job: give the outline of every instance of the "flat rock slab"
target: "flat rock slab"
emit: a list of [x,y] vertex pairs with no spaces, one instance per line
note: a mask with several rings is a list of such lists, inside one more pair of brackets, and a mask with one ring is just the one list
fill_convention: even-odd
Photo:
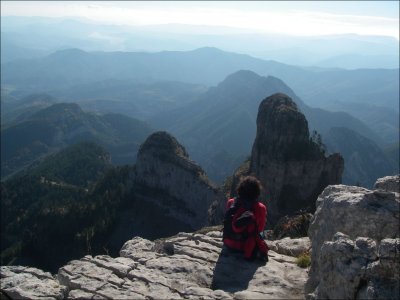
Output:
[[1,292],[12,298],[87,299],[226,299],[304,299],[304,286],[308,276],[307,270],[297,266],[293,257],[270,251],[269,262],[265,263],[258,261],[249,262],[243,259],[242,254],[231,252],[222,246],[220,232],[212,231],[205,234],[181,233],[173,237],[153,242],[137,237],[125,243],[120,252],[120,257],[114,258],[103,255],[94,257],[86,256],[79,260],[75,260],[60,268],[56,277],[33,268],[15,267],[1,267]]
[[[18,266],[2,266],[0,270],[0,276],[1,280],[0,282],[1,294],[5,294],[8,298],[15,299],[63,299],[67,297],[67,287],[60,284],[51,274],[35,268]],[[3,295],[1,295],[1,299],[3,299]]]
[[300,255],[309,251],[311,247],[311,242],[309,238],[307,237],[297,238],[293,238],[287,237],[280,240],[272,241],[268,241],[268,245],[270,249],[281,254],[297,257]]

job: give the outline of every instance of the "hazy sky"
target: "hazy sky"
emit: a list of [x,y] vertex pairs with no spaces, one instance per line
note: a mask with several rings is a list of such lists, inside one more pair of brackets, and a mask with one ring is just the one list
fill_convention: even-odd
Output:
[[272,33],[299,35],[314,35],[355,33],[365,35],[384,35],[399,38],[399,1],[272,1],[140,1],[19,1],[5,1],[1,0],[1,16],[28,16],[65,17],[74,17],[85,18],[98,22],[122,25],[146,25],[174,23],[180,24],[225,26]]

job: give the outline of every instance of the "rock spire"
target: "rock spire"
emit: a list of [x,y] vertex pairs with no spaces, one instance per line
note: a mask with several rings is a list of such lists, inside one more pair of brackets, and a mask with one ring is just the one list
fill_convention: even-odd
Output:
[[[260,103],[257,119],[257,134],[252,149],[250,160],[242,165],[233,176],[231,187],[231,194],[235,194],[235,189],[241,177],[247,175],[254,175],[259,178],[264,188],[261,197],[261,201],[266,202],[268,209],[268,216],[267,225],[274,226],[280,218],[305,209],[311,212],[315,211],[315,202],[318,196],[327,185],[340,183],[344,167],[344,161],[340,154],[335,154],[325,157],[322,143],[318,144],[318,140],[311,138],[309,133],[308,122],[293,100],[285,94],[277,93],[266,98]],[[218,223],[218,217],[223,209],[222,201],[217,206],[214,202],[210,216],[212,222]]]
[[194,230],[206,225],[207,221],[207,211],[211,203],[216,196],[217,190],[207,178],[205,173],[202,168],[190,159],[184,147],[172,136],[166,132],[156,132],[149,136],[139,149],[134,175],[136,185],[138,184],[147,190],[155,190],[160,191],[159,196],[146,197],[151,201],[156,202],[155,204],[168,210],[171,215],[190,225]]

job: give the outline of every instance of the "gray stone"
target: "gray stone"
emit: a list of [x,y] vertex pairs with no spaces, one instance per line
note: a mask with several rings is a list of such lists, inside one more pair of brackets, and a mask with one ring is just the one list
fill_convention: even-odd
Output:
[[[222,247],[220,231],[205,232],[205,234],[197,233],[181,233],[173,237],[152,242],[138,237],[126,242],[120,252],[122,256],[115,258],[104,255],[94,257],[86,256],[79,260],[73,260],[59,270],[55,280],[50,274],[36,269],[21,267],[2,267],[1,291],[13,297],[30,299],[39,298],[60,299],[64,298],[75,299],[261,299],[287,299],[303,297],[303,289],[307,276],[307,271],[297,266],[293,257],[270,251],[270,258],[267,264],[259,261],[247,262],[241,253],[232,252]],[[174,251],[164,251],[166,245]]]
[[337,234],[334,241],[324,243],[321,249],[319,259],[318,257],[320,271],[318,288],[306,298],[327,299],[396,299],[400,292],[399,285],[399,254],[398,247],[399,239],[386,239],[381,241],[378,254],[376,244],[372,239],[360,237],[353,241],[348,236],[341,234]]
[[153,251],[155,244],[148,240],[144,239],[140,237],[136,237],[131,240],[127,241],[123,246],[120,251],[120,256],[125,258],[129,258],[137,263],[141,263],[147,259],[158,257],[158,253]]
[[272,241],[267,241],[267,244],[271,250],[273,250],[278,253],[295,257],[297,257],[301,254],[309,251],[311,247],[311,243],[309,238],[308,237],[298,238],[293,239],[288,237],[280,240]]
[[68,294],[68,298],[70,299],[83,300],[88,299],[92,299],[95,295],[95,294],[82,291],[83,290],[73,290]]
[[18,266],[1,266],[1,279],[0,288],[2,293],[13,299],[64,299],[67,292],[67,288],[61,284],[51,276],[51,274],[35,268]]
[[376,189],[383,190],[389,192],[395,192],[400,193],[400,175],[396,175],[394,176],[388,176],[381,178],[377,179],[376,183],[374,185],[374,189]]
[[[341,183],[342,174],[344,169],[344,161],[340,154],[336,153],[326,157],[320,146],[310,138],[308,123],[304,115],[298,108],[295,102],[285,94],[277,93],[266,98],[260,104],[257,117],[257,131],[251,154],[250,160],[241,165],[233,176],[231,182],[224,187],[232,195],[236,195],[236,188],[242,176],[253,175],[260,180],[264,188],[260,196],[261,202],[266,202],[268,210],[267,226],[275,226],[280,218],[286,215],[291,215],[303,209],[314,209],[317,197],[327,185]],[[211,205],[209,218],[213,225],[222,222],[226,199],[220,198]]]
[[310,140],[308,123],[303,113],[299,111],[294,101],[285,94],[274,94],[261,102],[257,118],[257,133],[252,150],[249,173],[256,175],[264,185],[266,199],[271,199],[268,204],[269,212],[268,220],[273,226],[283,215],[290,215],[299,210],[309,206],[313,207],[318,194],[329,184],[335,184],[340,183],[343,170],[343,158],[337,153],[326,158],[317,144]]
[[[218,192],[215,186],[208,180],[206,175],[202,168],[190,159],[184,147],[173,137],[165,132],[155,132],[146,139],[139,149],[134,175],[134,181],[144,186],[149,190],[161,190],[164,195],[168,195],[171,199],[168,203],[163,203],[162,197],[156,201],[154,201],[154,205],[160,206],[172,217],[190,225],[193,229],[199,229],[207,224],[208,210],[209,206],[216,197]],[[177,203],[172,205],[173,198]]]
[[317,209],[309,228],[309,234],[312,246],[312,262],[309,277],[305,289],[308,298],[349,298],[360,297],[375,298],[386,297],[394,294],[398,289],[398,285],[394,284],[399,275],[393,267],[398,267],[398,249],[400,205],[399,193],[389,192],[378,190],[373,191],[360,187],[337,185],[327,187],[319,197],[317,201]]

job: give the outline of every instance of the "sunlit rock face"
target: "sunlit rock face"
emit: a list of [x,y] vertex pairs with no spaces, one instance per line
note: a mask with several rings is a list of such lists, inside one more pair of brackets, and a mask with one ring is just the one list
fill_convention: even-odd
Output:
[[398,298],[400,273],[399,257],[400,253],[400,233],[399,229],[400,209],[399,193],[391,191],[392,187],[392,177],[379,178],[376,185],[381,188],[375,190],[369,190],[361,187],[340,185],[328,186],[319,197],[317,201],[317,209],[309,227],[309,235],[312,247],[312,262],[306,289],[309,299],[318,298],[338,299],[347,298],[378,299],[393,299]]
[[284,94],[274,94],[261,102],[257,119],[257,134],[253,145],[251,158],[248,173],[256,175],[261,181],[265,189],[263,196],[266,197],[268,207],[270,224],[275,224],[280,217],[290,214],[301,209],[309,209],[314,210],[316,200],[318,196],[327,185],[340,183],[344,165],[343,159],[338,153],[325,157],[324,152],[319,145],[310,139],[308,124],[305,116],[301,113],[292,99]]

